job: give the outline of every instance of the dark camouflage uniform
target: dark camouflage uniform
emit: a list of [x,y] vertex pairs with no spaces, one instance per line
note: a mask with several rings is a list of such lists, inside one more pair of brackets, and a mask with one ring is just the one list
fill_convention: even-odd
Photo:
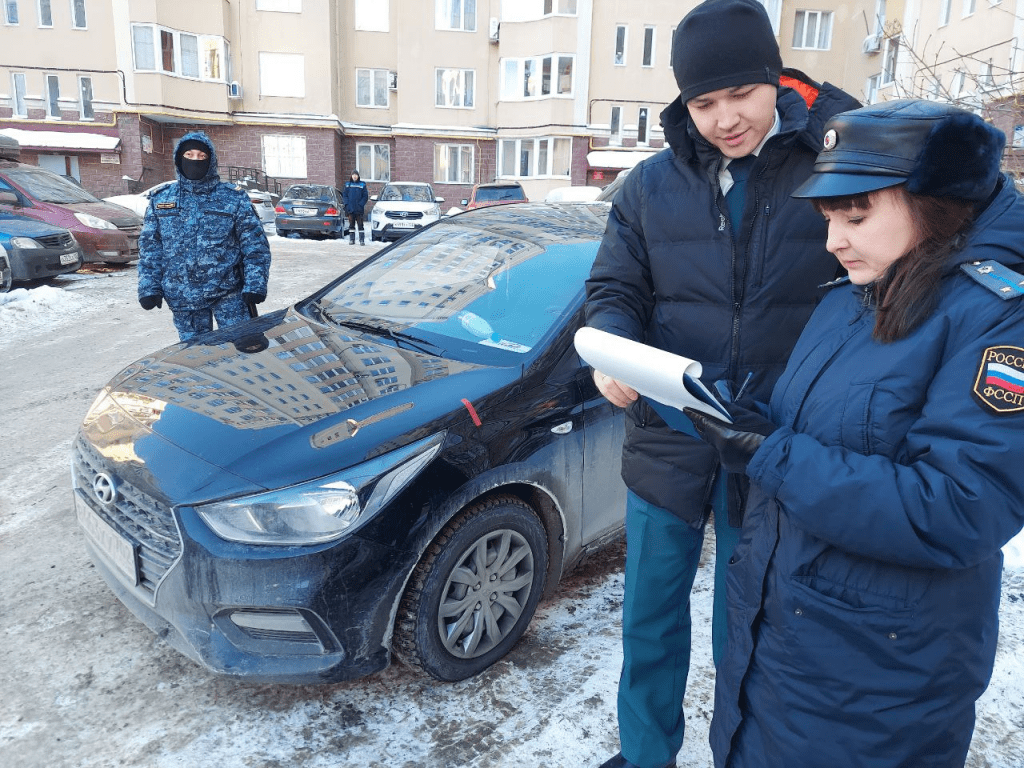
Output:
[[178,141],[197,140],[209,146],[210,168],[205,177],[195,182],[185,178],[178,167],[178,181],[153,194],[147,209],[140,244],[138,297],[163,296],[171,310],[182,342],[212,328],[212,314],[221,328],[249,318],[241,293],[266,294],[271,255],[263,227],[246,192],[238,187],[220,181],[217,172],[217,156],[210,140],[203,132],[191,132]]

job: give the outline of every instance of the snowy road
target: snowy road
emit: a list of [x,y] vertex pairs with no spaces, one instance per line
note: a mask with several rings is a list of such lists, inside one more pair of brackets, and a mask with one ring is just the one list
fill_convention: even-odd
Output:
[[[126,363],[176,340],[167,309],[143,312],[135,301],[135,270],[131,268],[106,274],[78,274],[0,297],[0,350],[6,359],[0,389],[4,417],[0,459],[0,766],[7,768],[70,768],[216,766],[223,768],[432,767],[595,767],[616,750],[615,689],[621,657],[619,646],[623,548],[617,545],[566,581],[557,598],[542,605],[527,635],[508,658],[475,679],[452,685],[422,679],[399,665],[358,682],[318,687],[250,685],[214,677],[169,648],[123,608],[91,567],[71,511],[68,456],[75,429],[99,388]],[[1004,578],[1002,632],[995,679],[979,708],[979,725],[969,763],[972,768],[1022,768],[1024,751],[1024,558],[1018,555]],[[274,239],[270,297],[265,312],[294,302],[380,247]],[[710,766],[706,743],[714,683],[710,659],[710,573],[702,567],[694,592],[695,650],[687,699],[687,739],[678,766]]]

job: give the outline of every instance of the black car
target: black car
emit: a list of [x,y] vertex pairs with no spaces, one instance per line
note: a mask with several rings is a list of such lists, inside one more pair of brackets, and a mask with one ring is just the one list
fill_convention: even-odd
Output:
[[302,184],[289,187],[275,206],[275,225],[278,235],[286,237],[294,232],[306,237],[340,237],[346,232],[347,222],[341,195],[336,188],[327,185]]
[[297,305],[163,349],[125,368],[104,388],[87,414],[72,451],[76,513],[94,564],[123,603],[172,646],[215,672],[256,681],[327,682],[358,677],[386,667],[392,654],[442,680],[458,680],[478,673],[506,654],[527,628],[539,599],[588,553],[621,534],[625,489],[618,474],[623,414],[601,397],[571,342],[580,323],[584,287],[610,207],[602,204],[500,206],[453,216],[394,244]]
[[[0,285],[0,293],[10,289],[13,282],[36,280],[76,271],[83,266],[84,256],[82,248],[69,230],[0,209]],[[0,192],[0,200],[9,193]]]

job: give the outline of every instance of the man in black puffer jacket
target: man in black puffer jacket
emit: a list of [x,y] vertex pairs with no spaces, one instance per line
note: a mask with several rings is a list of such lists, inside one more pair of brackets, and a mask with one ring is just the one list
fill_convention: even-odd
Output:
[[[586,325],[700,361],[706,383],[722,380],[758,399],[766,401],[803,326],[822,295],[821,286],[836,276],[836,260],[825,250],[826,224],[807,202],[789,196],[810,174],[829,117],[860,105],[834,86],[800,82],[802,94],[780,85],[783,64],[765,8],[755,0],[707,0],[684,17],[674,35],[672,64],[681,95],[661,113],[662,125],[670,147],[633,168],[614,201],[603,240],[587,284]],[[671,428],[651,405],[627,386],[595,370],[595,384],[613,404],[626,408],[627,422],[621,472],[628,489],[626,520],[627,551],[623,616],[623,667],[617,699],[621,751],[601,768],[659,768],[673,764],[684,737],[683,699],[690,658],[690,592],[700,557],[705,523],[714,509],[717,553],[713,645],[716,662],[724,645],[724,568],[738,537],[746,483],[719,470],[717,453],[700,439]]]

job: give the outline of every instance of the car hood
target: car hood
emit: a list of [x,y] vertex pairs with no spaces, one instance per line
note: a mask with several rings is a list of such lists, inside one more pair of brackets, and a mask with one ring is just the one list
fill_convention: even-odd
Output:
[[438,206],[436,202],[377,201],[374,206],[374,209],[380,211],[387,211],[398,210],[426,212],[424,211],[432,210]]
[[[99,420],[120,421],[115,440],[134,447],[119,451],[148,466],[137,468],[174,503],[193,503],[263,488],[278,488],[330,474],[473,417],[468,406],[477,405],[522,376],[521,367],[499,368],[460,362],[386,344],[383,340],[345,328],[322,325],[288,309],[168,348],[128,366],[109,383],[86,419],[87,426]],[[85,432],[101,453],[108,454],[107,438],[94,428]],[[163,477],[195,474],[195,483],[176,482],[172,492]],[[178,447],[180,456],[166,450],[166,443]],[[380,368],[394,368],[382,376]]]
[[84,203],[64,204],[62,207],[78,212],[87,213],[110,222],[119,228],[124,229],[142,226],[142,219],[132,211],[120,205],[102,201]]
[[65,228],[55,226],[33,218],[18,216],[9,216],[0,214],[0,233],[12,236],[39,237],[60,234],[67,232]]

